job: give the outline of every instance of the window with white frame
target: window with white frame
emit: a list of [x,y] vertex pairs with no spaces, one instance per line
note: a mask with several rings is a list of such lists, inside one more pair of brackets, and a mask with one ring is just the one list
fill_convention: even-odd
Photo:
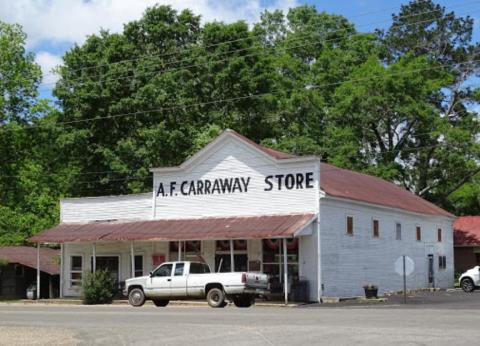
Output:
[[82,283],[83,263],[83,258],[82,256],[74,255],[75,256],[70,256],[70,286],[73,287],[80,287]]

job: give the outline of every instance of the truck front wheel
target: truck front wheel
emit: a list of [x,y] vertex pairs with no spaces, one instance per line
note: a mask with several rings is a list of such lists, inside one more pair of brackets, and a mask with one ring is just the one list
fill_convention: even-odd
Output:
[[139,307],[145,304],[145,295],[142,289],[138,288],[133,288],[129,293],[128,298],[129,304],[135,307]]
[[207,296],[207,301],[210,306],[211,307],[216,308],[220,308],[225,306],[225,294],[222,289],[218,288],[213,288],[208,291]]

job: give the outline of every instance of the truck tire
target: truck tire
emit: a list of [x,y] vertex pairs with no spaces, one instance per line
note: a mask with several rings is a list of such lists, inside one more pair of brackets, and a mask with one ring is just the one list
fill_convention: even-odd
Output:
[[243,295],[239,296],[235,296],[233,299],[233,301],[236,307],[243,308],[247,308],[254,304],[254,298],[248,295]]
[[158,299],[154,299],[152,300],[155,306],[158,307],[164,307],[168,305],[169,304],[169,300]]
[[136,307],[140,307],[144,305],[146,299],[143,290],[139,288],[133,288],[129,293],[128,298],[129,304],[132,306]]
[[221,308],[225,307],[225,294],[222,289],[218,288],[213,288],[208,291],[206,299],[210,307],[217,308]]
[[469,293],[474,291],[475,287],[475,286],[472,279],[467,277],[462,279],[460,285],[463,291]]

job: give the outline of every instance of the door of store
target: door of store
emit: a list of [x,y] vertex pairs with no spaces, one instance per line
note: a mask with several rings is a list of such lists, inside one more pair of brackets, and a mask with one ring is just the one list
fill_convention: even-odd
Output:
[[[115,281],[117,284],[119,281],[119,257],[117,256],[96,256],[96,270],[107,270],[110,275]],[[93,257],[92,259],[91,268],[93,268]]]

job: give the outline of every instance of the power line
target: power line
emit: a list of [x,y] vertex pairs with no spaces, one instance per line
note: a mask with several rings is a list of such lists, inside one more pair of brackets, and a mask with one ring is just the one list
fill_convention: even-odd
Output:
[[[115,62],[69,70],[69,72],[75,72],[95,68],[111,66],[127,62],[149,59],[156,57],[158,58],[179,53],[177,51],[168,53],[149,55],[131,59],[126,59]],[[205,49],[225,44],[237,42],[255,38],[262,35],[260,34],[251,36],[232,40],[224,41],[209,45],[198,47],[192,47],[196,49]],[[426,14],[442,11],[450,7],[441,7],[443,8],[415,14],[403,16],[399,16],[398,19],[420,16]],[[480,1],[476,1],[472,2],[462,3],[451,7],[460,8],[479,3]],[[408,26],[428,22],[439,18],[437,17],[415,23],[409,23],[401,26]],[[367,26],[383,23],[390,21],[380,21],[359,25],[358,27]],[[327,33],[329,35],[338,32],[349,30],[349,28],[344,28],[331,31]],[[222,53],[219,55],[247,50],[253,47],[248,48],[245,48]],[[192,60],[192,58],[181,60],[176,60],[167,63],[167,65],[177,63],[179,62]],[[57,82],[51,82],[47,83],[40,83],[40,85],[45,85],[54,84]],[[186,52],[190,49],[183,49],[179,52]],[[44,75],[55,74],[50,72]],[[81,78],[75,79],[64,79],[67,80],[76,80]],[[300,38],[292,40],[293,41],[300,40]],[[309,38],[305,38],[302,40],[306,40]]]
[[[56,123],[53,127],[62,127],[60,126],[106,119],[112,119],[122,117],[127,117],[153,113],[193,107],[196,106],[204,106],[228,102],[233,102],[243,100],[256,98],[269,95],[274,95],[283,92],[289,92],[297,90],[305,90],[305,87],[301,88],[294,88],[247,95],[218,100],[206,101],[204,102],[179,104],[167,107],[163,107],[151,110],[137,111],[127,113],[123,113],[106,116],[60,122]],[[424,71],[440,69],[446,67],[460,66],[480,61],[480,59],[476,60],[471,60],[458,63],[439,65],[434,67],[415,69],[408,71],[403,71],[396,73],[392,73],[387,77],[404,75]],[[318,89],[330,86],[335,86],[350,82],[356,82],[374,79],[382,79],[382,76],[370,76],[368,77],[353,79],[347,79],[342,81],[316,85],[310,85],[308,89]],[[8,128],[8,130],[12,131],[37,128],[41,127],[42,124],[32,124],[31,126],[18,128]],[[49,123],[48,126],[52,127]],[[6,130],[4,126],[3,130]]]
[[[129,75],[115,78],[107,77],[102,79],[100,74],[96,76],[89,76],[94,79],[99,76],[99,80],[87,80],[83,77],[61,80],[67,83],[71,82],[80,81],[80,83],[88,82],[89,83],[107,83],[115,81],[130,79],[135,79],[158,73],[165,73],[182,70],[187,70],[191,68],[211,65],[229,61],[238,58],[247,58],[257,56],[266,55],[270,53],[275,54],[276,49],[285,51],[308,46],[313,46],[319,44],[324,44],[342,40],[344,38],[336,38],[324,40],[318,40],[308,41],[308,37],[302,39],[298,38],[291,41],[307,41],[307,43],[291,46],[284,46],[261,48],[263,47],[249,47],[222,53],[218,55],[225,55],[228,53],[234,53],[254,49],[262,49],[258,52],[244,55],[237,55],[218,60],[208,61],[201,63],[197,63],[189,65],[176,67],[167,69],[163,68],[142,72],[136,76]],[[435,18],[418,22],[410,23],[403,26],[408,26],[426,23],[439,18]],[[350,35],[350,37],[365,35],[363,32]],[[136,72],[135,67],[121,72]],[[193,57],[188,59],[182,60],[179,62],[193,60],[198,57]],[[176,63],[175,61],[164,64],[169,65]],[[55,84],[58,82],[52,82],[48,84]],[[419,45],[413,48],[422,47]],[[266,51],[268,48],[271,52]]]

